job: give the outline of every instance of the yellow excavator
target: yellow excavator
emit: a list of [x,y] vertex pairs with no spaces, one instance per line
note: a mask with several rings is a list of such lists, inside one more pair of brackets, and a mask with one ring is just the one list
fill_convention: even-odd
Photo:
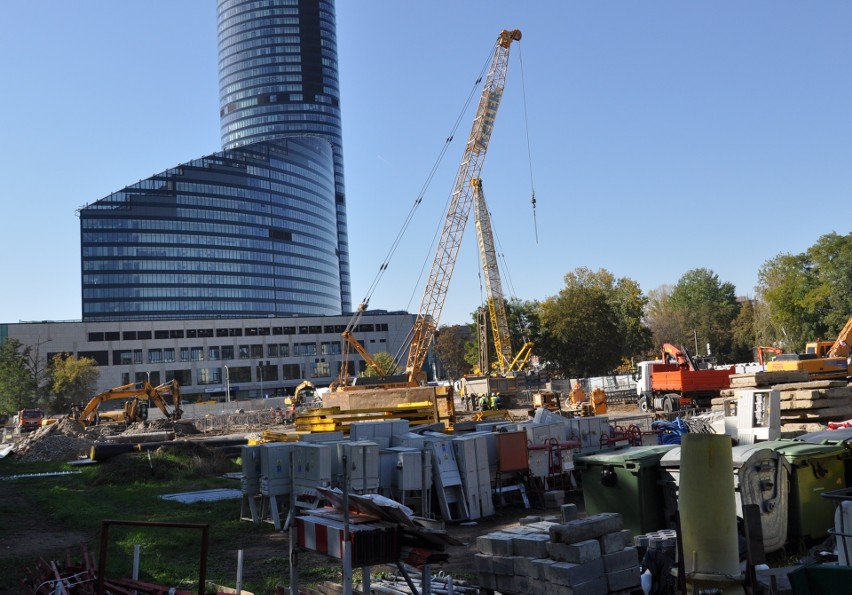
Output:
[[852,375],[852,369],[849,364],[850,350],[849,342],[852,341],[852,317],[847,322],[834,341],[825,341],[819,340],[806,343],[804,353],[794,354],[780,354],[766,365],[768,371],[803,371],[808,373],[810,379],[842,379]]
[[[173,381],[154,387],[146,381],[128,384],[113,388],[94,396],[82,409],[74,414],[75,418],[86,427],[106,422],[122,422],[126,424],[146,420],[148,416],[149,403],[153,402],[169,420],[179,420],[183,412],[180,408],[181,397],[178,382]],[[119,410],[102,412],[98,409],[102,403],[119,399],[128,399]],[[163,395],[170,395],[172,402],[171,410],[165,400]]]

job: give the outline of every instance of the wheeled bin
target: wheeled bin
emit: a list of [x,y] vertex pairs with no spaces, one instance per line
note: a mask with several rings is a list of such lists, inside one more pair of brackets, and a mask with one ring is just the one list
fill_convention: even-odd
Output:
[[[738,517],[742,518],[743,505],[754,504],[759,506],[764,550],[766,553],[780,550],[787,540],[789,504],[790,465],[781,453],[768,448],[759,448],[760,444],[733,447],[732,455],[736,508]],[[674,518],[677,510],[680,480],[680,446],[664,454],[660,462],[660,478],[663,489],[666,520],[670,527],[674,528]]]
[[849,456],[849,451],[842,445],[814,444],[792,440],[780,440],[756,443],[741,448],[769,448],[782,454],[791,466],[791,480],[788,525],[788,537],[792,539],[808,538],[813,539],[824,539],[828,534],[828,529],[834,526],[834,503],[820,496],[824,492],[840,489],[846,487],[845,462]]
[[661,487],[658,482],[658,468],[661,457],[676,446],[673,445],[634,446],[624,446],[575,457],[575,468],[580,472],[586,514],[590,515],[605,512],[616,512],[622,515],[625,527],[635,535],[656,531],[665,528]]

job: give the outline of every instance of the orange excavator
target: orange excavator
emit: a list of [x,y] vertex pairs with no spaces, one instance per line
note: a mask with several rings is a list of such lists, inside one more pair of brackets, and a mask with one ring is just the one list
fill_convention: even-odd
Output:
[[[146,381],[119,386],[100,393],[92,398],[81,411],[77,412],[75,416],[78,421],[85,426],[97,425],[103,421],[108,421],[129,423],[147,420],[149,402],[153,402],[163,413],[167,419],[174,420],[180,419],[182,412],[180,408],[180,394],[178,382],[174,381],[154,387]],[[102,403],[118,399],[128,399],[124,404],[123,408],[115,411],[103,412],[98,410]],[[162,396],[167,394],[171,396],[173,409],[169,408]]]
[[779,355],[784,353],[783,349],[777,347],[769,346],[758,346],[756,349],[757,355],[757,359],[758,363],[762,365],[768,362],[765,357],[765,353],[771,353]]

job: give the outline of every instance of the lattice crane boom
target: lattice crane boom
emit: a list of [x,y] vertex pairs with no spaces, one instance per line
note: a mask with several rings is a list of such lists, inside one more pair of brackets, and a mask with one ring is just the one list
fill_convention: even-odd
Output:
[[[500,375],[506,375],[514,359],[505,304],[499,271],[492,227],[481,179],[475,178],[470,182],[474,189],[474,210],[480,258],[486,292],[488,311],[491,324],[494,344],[498,362],[498,371]],[[488,373],[488,369],[484,368],[481,373]]]
[[521,32],[516,29],[511,31],[504,30],[499,35],[457,177],[420,308],[414,324],[406,369],[411,384],[416,382],[435,334],[473,200],[472,178],[479,178],[505,84],[511,41],[521,40]]

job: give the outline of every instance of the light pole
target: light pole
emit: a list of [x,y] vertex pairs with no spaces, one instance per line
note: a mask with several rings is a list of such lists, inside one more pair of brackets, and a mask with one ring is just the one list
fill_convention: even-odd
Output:
[[258,363],[258,368],[260,379],[260,398],[264,398],[263,387],[263,363],[262,361]]
[[225,374],[226,380],[226,402],[230,404],[230,393],[229,374],[229,370],[227,365],[224,365]]

